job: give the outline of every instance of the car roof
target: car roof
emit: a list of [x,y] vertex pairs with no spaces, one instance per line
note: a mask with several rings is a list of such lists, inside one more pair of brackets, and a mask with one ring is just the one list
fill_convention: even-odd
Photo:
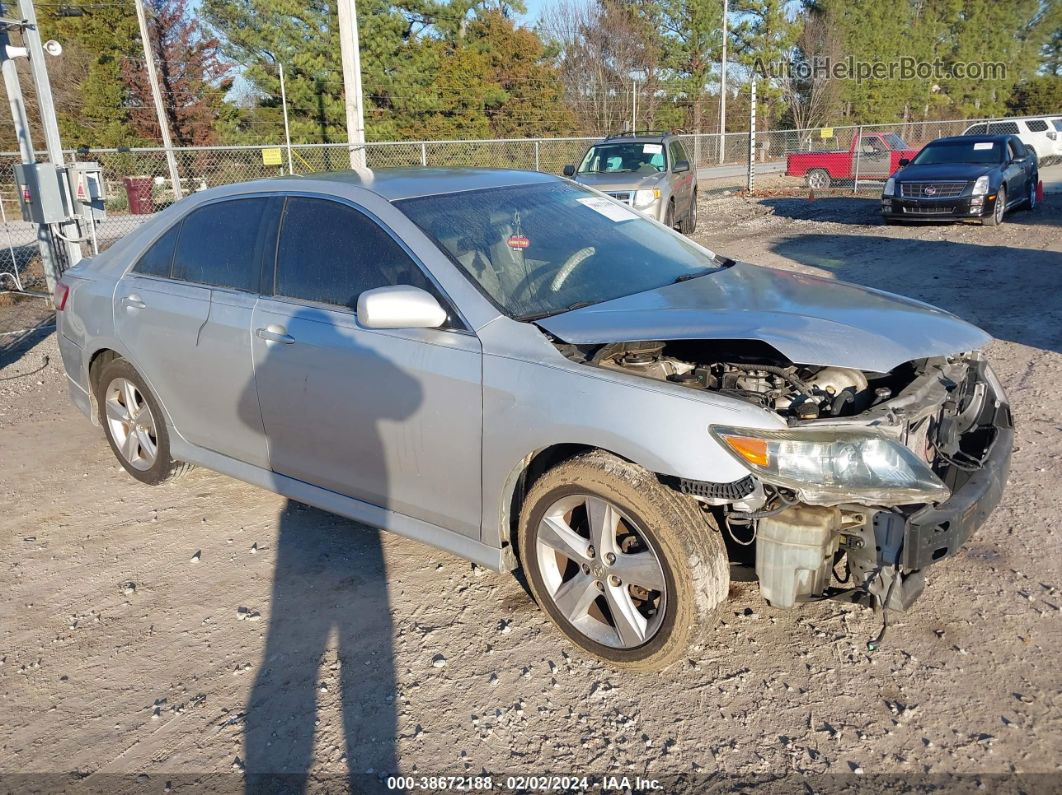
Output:
[[[282,177],[279,181],[294,183],[301,181],[330,182],[367,189],[390,201],[425,196],[528,184],[540,184],[560,181],[560,177],[535,171],[477,168],[433,168],[416,167],[408,168],[370,169],[365,176],[352,170],[314,173]],[[290,188],[297,190],[293,183]]]
[[982,142],[1004,142],[1015,136],[1011,134],[979,134],[977,135],[969,135],[942,137],[931,141],[930,144],[943,143],[959,143]]
[[657,133],[645,132],[639,134],[619,133],[607,136],[597,143],[629,142],[634,143],[660,143],[670,138],[675,138],[674,134],[669,132],[663,133]]

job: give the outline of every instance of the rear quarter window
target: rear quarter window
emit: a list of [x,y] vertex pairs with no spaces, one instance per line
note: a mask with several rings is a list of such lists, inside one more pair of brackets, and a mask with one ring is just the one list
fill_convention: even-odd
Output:
[[140,274],[164,277],[169,278],[171,274],[171,267],[176,243],[181,225],[177,223],[167,231],[146,250],[133,267],[133,271]]

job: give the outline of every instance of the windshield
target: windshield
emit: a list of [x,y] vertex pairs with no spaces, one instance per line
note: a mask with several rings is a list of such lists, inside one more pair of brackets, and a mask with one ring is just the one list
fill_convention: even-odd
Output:
[[651,174],[664,171],[666,167],[664,147],[661,143],[625,142],[594,145],[588,150],[578,170],[579,174],[594,173],[632,173],[636,172]]
[[1062,131],[1062,117],[1057,119],[1052,119],[1052,123],[1054,127],[1057,131]]
[[1003,144],[997,141],[980,142],[972,141],[930,143],[913,159],[912,164],[919,165],[948,164],[954,163],[973,164],[996,164],[1002,162],[1004,149]]
[[910,148],[908,145],[898,134],[892,133],[884,135],[884,137],[893,151],[901,150],[905,150]]
[[714,271],[721,267],[714,254],[677,233],[647,219],[623,204],[571,183],[554,182],[428,196],[398,201],[394,204],[438,244],[477,286],[507,315],[524,321],[652,289]]

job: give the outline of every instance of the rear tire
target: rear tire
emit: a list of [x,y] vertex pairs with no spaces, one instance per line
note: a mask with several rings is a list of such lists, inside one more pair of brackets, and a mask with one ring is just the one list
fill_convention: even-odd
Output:
[[806,176],[806,183],[809,188],[816,190],[822,190],[827,189],[831,186],[832,180],[828,172],[823,169],[811,169]]
[[1037,189],[1039,181],[1038,175],[1036,175],[1030,183],[1025,204],[1027,210],[1033,211],[1038,207],[1037,196]]
[[639,671],[657,670],[689,653],[690,647],[702,641],[715,622],[713,613],[729,592],[729,563],[720,532],[693,499],[669,489],[643,468],[603,451],[593,451],[565,461],[541,476],[530,489],[521,511],[518,538],[520,557],[533,598],[574,645],[618,668]]
[[112,450],[124,469],[137,480],[149,485],[158,485],[180,476],[191,468],[190,464],[173,460],[170,456],[170,445],[164,415],[156,399],[134,367],[124,359],[118,358],[106,365],[101,374],[97,390],[98,417]]

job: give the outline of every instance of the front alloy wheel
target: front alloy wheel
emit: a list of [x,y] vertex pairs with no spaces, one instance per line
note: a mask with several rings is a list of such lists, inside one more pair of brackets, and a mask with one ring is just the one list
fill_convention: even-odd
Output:
[[667,599],[667,587],[657,553],[650,547],[638,525],[618,507],[607,499],[587,494],[578,494],[556,500],[543,514],[536,533],[536,557],[547,595],[569,623],[587,637],[607,646],[625,649],[635,648],[652,638],[660,628]]
[[712,626],[714,608],[726,597],[729,587],[729,566],[722,538],[710,517],[691,497],[677,493],[643,468],[603,451],[591,451],[564,461],[535,479],[523,502],[518,531],[519,554],[531,593],[560,631],[577,646],[621,669],[656,670],[683,656]]
[[984,225],[989,226],[996,226],[1002,223],[1005,212],[1007,196],[1005,187],[1001,186],[997,193],[992,213],[984,218]]

